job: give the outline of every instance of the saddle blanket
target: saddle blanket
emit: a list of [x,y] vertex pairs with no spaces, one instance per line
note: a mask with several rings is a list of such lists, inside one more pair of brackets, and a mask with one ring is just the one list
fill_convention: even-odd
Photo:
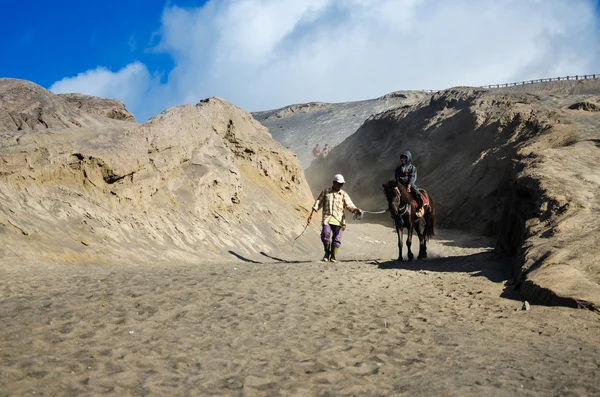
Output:
[[[429,200],[425,190],[423,189],[419,189],[420,193],[421,191],[421,196],[423,201],[424,207],[429,205]],[[418,208],[418,204],[416,200],[413,200],[415,207]]]

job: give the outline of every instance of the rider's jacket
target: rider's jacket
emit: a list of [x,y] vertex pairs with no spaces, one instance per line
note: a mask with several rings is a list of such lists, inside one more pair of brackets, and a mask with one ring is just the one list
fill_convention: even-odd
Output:
[[409,150],[401,154],[407,156],[407,161],[406,165],[401,165],[396,168],[395,173],[395,179],[399,182],[406,186],[411,185],[413,188],[417,179],[417,169],[412,163],[412,156]]

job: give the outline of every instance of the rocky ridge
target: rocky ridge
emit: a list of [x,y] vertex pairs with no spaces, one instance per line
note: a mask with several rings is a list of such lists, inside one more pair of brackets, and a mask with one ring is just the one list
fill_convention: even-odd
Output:
[[397,91],[372,100],[342,103],[328,103],[314,102],[287,106],[279,109],[252,113],[255,118],[268,128],[275,139],[298,155],[299,160],[304,168],[308,167],[312,160],[312,149],[318,143],[322,148],[327,144],[332,148],[355,132],[358,127],[370,116],[389,109],[401,106],[408,106],[429,97],[429,93],[417,91]]
[[101,115],[112,119],[119,120],[136,122],[135,117],[126,109],[125,104],[121,101],[114,99],[105,98],[74,93],[69,94],[57,94],[61,97],[65,99],[71,104],[87,113]]
[[45,130],[55,128],[65,128],[94,127],[102,125],[102,121],[90,114],[82,111],[73,106],[63,97],[56,95],[45,89],[31,82],[22,80],[4,78],[0,78],[0,131],[18,131]]

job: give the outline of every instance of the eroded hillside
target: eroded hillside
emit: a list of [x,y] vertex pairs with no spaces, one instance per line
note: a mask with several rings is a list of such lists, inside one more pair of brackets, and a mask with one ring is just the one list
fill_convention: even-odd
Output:
[[313,164],[307,171],[307,177],[314,191],[330,183],[330,174],[341,172],[347,177],[348,188],[356,202],[364,208],[386,208],[380,184],[392,178],[402,150],[412,151],[419,173],[418,185],[428,190],[436,200],[440,226],[454,227],[499,237],[497,252],[515,257],[515,271],[524,290],[541,301],[596,307],[600,304],[600,266],[595,258],[599,255],[600,181],[600,117],[598,112],[583,110],[574,104],[599,102],[597,95],[548,95],[465,88],[455,88],[435,94],[430,101],[407,108],[396,108],[370,118],[323,161]]
[[[205,100],[195,106],[187,105],[169,109],[141,125],[94,115],[70,106],[63,98],[38,88],[34,100],[42,109],[48,128],[26,132],[3,123],[0,144],[0,255],[3,262],[28,267],[42,262],[82,264],[182,261],[196,263],[215,260],[260,258],[263,251],[284,253],[291,250],[291,241],[301,230],[312,199],[301,169],[294,154],[282,148],[250,114],[218,98]],[[78,114],[81,119],[91,120],[90,126],[76,126],[64,119],[64,114]],[[294,248],[297,256],[309,249],[309,243],[301,240]],[[23,115],[30,108],[26,100],[22,98]],[[30,90],[31,82],[20,88]],[[43,106],[47,103],[54,104],[50,109]]]

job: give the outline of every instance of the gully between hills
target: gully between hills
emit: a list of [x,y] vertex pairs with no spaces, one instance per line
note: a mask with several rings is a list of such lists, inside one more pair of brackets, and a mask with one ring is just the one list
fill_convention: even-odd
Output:
[[[7,267],[27,267],[47,263],[79,266],[103,264],[201,262],[255,258],[268,251],[299,258],[318,249],[318,241],[301,238],[292,250],[287,244],[300,233],[313,197],[296,156],[281,146],[250,114],[217,98],[169,109],[143,124],[137,124],[120,103],[82,96],[57,96],[30,82],[0,78],[0,261]],[[366,208],[381,208],[381,184],[391,178],[401,150],[411,150],[419,167],[419,185],[429,190],[438,205],[439,226],[459,228],[481,234],[498,236],[497,253],[514,258],[514,273],[527,297],[541,302],[597,309],[600,305],[598,223],[600,215],[600,171],[597,161],[600,152],[598,98],[592,95],[534,94],[466,89],[453,89],[435,94],[423,102],[400,106],[373,116],[323,160],[308,168],[306,176],[315,191],[328,184],[333,173],[343,172],[352,187],[353,199]]]
[[501,256],[513,258],[513,271],[521,289],[529,299],[537,302],[595,309],[600,308],[600,263],[596,260],[600,254],[599,228],[600,214],[600,165],[600,113],[595,111],[599,98],[593,95],[564,95],[519,93],[463,88],[455,88],[435,94],[423,102],[407,107],[392,109],[369,118],[356,132],[335,148],[327,158],[315,162],[306,171],[308,182],[315,191],[329,183],[330,176],[341,171],[347,178],[355,201],[368,208],[381,208],[383,199],[381,184],[392,178],[402,150],[411,150],[419,171],[418,185],[428,190],[436,201],[440,226],[464,229],[479,234],[498,236],[496,251]]

